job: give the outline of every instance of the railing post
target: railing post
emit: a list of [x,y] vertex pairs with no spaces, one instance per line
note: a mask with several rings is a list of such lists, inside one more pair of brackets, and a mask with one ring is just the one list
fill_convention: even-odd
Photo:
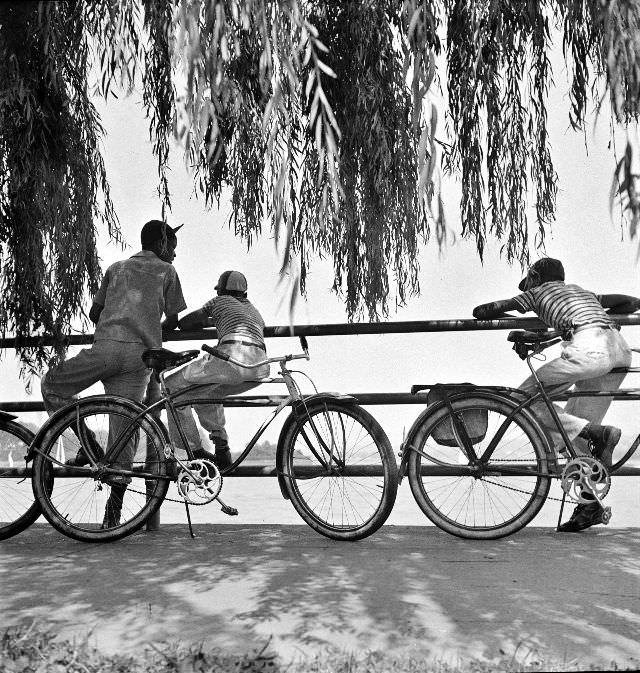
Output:
[[[145,406],[149,406],[160,399],[161,394],[159,382],[156,379],[153,373],[149,380],[143,402]],[[145,529],[149,532],[160,530],[160,507],[158,509],[146,522]],[[150,413],[159,421],[160,419],[160,409],[158,408]],[[147,482],[147,498],[150,498],[149,493],[153,486]],[[149,454],[147,454],[147,462],[149,459]]]

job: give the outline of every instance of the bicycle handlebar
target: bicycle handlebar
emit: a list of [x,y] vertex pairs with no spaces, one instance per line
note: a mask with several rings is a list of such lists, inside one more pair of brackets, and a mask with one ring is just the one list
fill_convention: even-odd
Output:
[[265,359],[255,363],[249,364],[240,361],[233,358],[228,354],[218,350],[217,348],[211,347],[206,344],[201,345],[201,349],[207,353],[222,360],[230,362],[232,364],[248,369],[261,367],[261,366],[277,362],[289,361],[299,359],[304,359],[309,360],[307,341],[305,337],[299,337],[306,353],[300,354],[288,354],[288,355]]

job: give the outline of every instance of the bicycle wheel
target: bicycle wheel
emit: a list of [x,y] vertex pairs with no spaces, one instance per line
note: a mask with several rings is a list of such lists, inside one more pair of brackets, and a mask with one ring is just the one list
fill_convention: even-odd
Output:
[[30,430],[16,422],[7,420],[0,420],[0,541],[18,534],[30,526],[41,515],[41,509],[34,497],[30,478],[25,476],[16,476],[15,471],[19,468],[25,466],[24,457],[34,436]]
[[397,490],[397,467],[390,443],[382,428],[368,412],[357,405],[328,400],[315,403],[300,413],[298,418],[283,428],[284,435],[280,443],[283,453],[283,476],[289,496],[296,510],[308,525],[321,534],[336,540],[359,540],[375,532],[387,519],[393,506]]
[[[513,409],[512,404],[495,398],[469,397],[454,401],[452,405],[458,419],[465,427],[479,461],[474,466],[465,454],[458,433],[453,430],[451,415],[446,406],[441,406],[425,417],[412,442],[408,462],[408,479],[416,502],[431,521],[446,532],[461,537],[475,539],[496,539],[518,531],[533,519],[542,507],[550,488],[549,457],[545,450],[545,441],[540,435],[540,430],[523,414],[517,414],[506,426],[504,422]],[[477,423],[479,413],[486,421],[486,431],[478,434]],[[488,458],[481,458],[492,441],[496,447]]]
[[[91,542],[102,542],[120,539],[138,530],[159,507],[166,494],[169,485],[164,458],[165,441],[162,433],[152,420],[145,416],[138,419],[139,407],[132,403],[105,398],[101,399],[91,398],[69,407],[67,412],[54,420],[44,435],[34,462],[33,489],[45,517],[59,531],[76,540]],[[65,460],[75,456],[80,448],[97,462],[97,467],[64,467]],[[114,447],[117,454],[113,460],[105,461],[103,457]]]

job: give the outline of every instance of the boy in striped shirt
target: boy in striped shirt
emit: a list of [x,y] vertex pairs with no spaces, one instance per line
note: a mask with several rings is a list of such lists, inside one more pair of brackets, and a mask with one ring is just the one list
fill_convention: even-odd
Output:
[[[573,284],[565,284],[565,274],[561,261],[550,258],[542,258],[533,264],[519,286],[522,293],[512,298],[478,306],[473,310],[473,316],[478,319],[499,318],[505,311],[516,310],[522,314],[532,310],[549,327],[562,333],[564,340],[560,357],[546,363],[537,370],[538,379],[546,386],[565,386],[553,389],[562,392],[574,386],[576,390],[616,390],[622,383],[625,373],[610,373],[613,368],[630,366],[631,350],[619,331],[619,327],[603,309],[610,308],[612,313],[630,313],[640,308],[640,300],[626,295],[597,295]],[[607,467],[611,468],[613,451],[621,436],[621,430],[615,427],[600,424],[611,403],[611,398],[570,398],[564,408],[554,405],[563,426],[578,452],[584,452],[579,439],[588,441],[593,455]],[[576,532],[602,522],[603,509],[598,501],[588,504],[579,504],[568,521],[557,529],[562,532]],[[548,432],[556,447],[563,447],[563,440],[544,402],[540,401],[530,407]],[[534,378],[530,375],[519,388],[527,393],[535,393],[538,389]]]
[[[263,333],[264,322],[260,313],[247,298],[247,280],[241,272],[227,270],[221,275],[215,288],[217,295],[205,303],[202,308],[188,314],[179,320],[178,328],[189,331],[214,326],[218,334],[217,349],[246,364],[252,364],[267,359]],[[246,369],[206,354],[166,379],[167,386],[172,393],[195,384],[211,384],[189,392],[189,398],[218,398],[241,393],[259,385],[255,380],[267,377],[269,373],[269,365]],[[207,430],[215,446],[215,455],[204,449],[190,406],[177,410],[181,425],[195,457],[211,460],[222,470],[232,463],[225,423],[223,405],[202,404],[194,407],[202,427]],[[175,440],[177,433],[171,418],[169,418],[169,429]]]

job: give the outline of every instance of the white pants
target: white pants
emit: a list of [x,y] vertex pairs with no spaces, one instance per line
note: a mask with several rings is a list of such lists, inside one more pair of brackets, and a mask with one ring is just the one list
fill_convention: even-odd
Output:
[[[219,398],[248,391],[260,384],[256,380],[269,376],[269,365],[253,368],[244,368],[206,354],[165,379],[167,386],[171,394],[195,384],[210,384],[185,393],[184,398],[194,399]],[[220,404],[203,404],[184,407],[177,410],[178,418],[191,450],[196,451],[202,449],[202,443],[192,411],[195,410],[201,425],[207,431],[217,447],[227,445],[228,437],[225,427],[224,407]],[[244,363],[250,364],[266,359],[266,353],[260,348],[238,344],[221,344],[217,349]],[[170,413],[167,412],[170,436],[175,447],[179,449],[184,448]],[[176,404],[182,399],[177,397]]]
[[[564,384],[553,392],[565,392],[574,385],[576,393],[582,390],[618,390],[626,373],[610,373],[613,368],[630,366],[631,360],[631,350],[618,330],[595,327],[577,331],[571,340],[563,343],[560,357],[542,365],[536,372],[539,379],[546,387]],[[588,423],[601,423],[612,401],[610,397],[578,397],[569,399],[564,408],[554,404],[560,420],[568,436],[578,453],[589,454],[586,443],[580,439],[573,441]],[[539,401],[530,407],[547,430],[556,448],[562,449],[564,442],[544,401]],[[539,392],[534,378],[530,375],[519,388],[530,393]]]

